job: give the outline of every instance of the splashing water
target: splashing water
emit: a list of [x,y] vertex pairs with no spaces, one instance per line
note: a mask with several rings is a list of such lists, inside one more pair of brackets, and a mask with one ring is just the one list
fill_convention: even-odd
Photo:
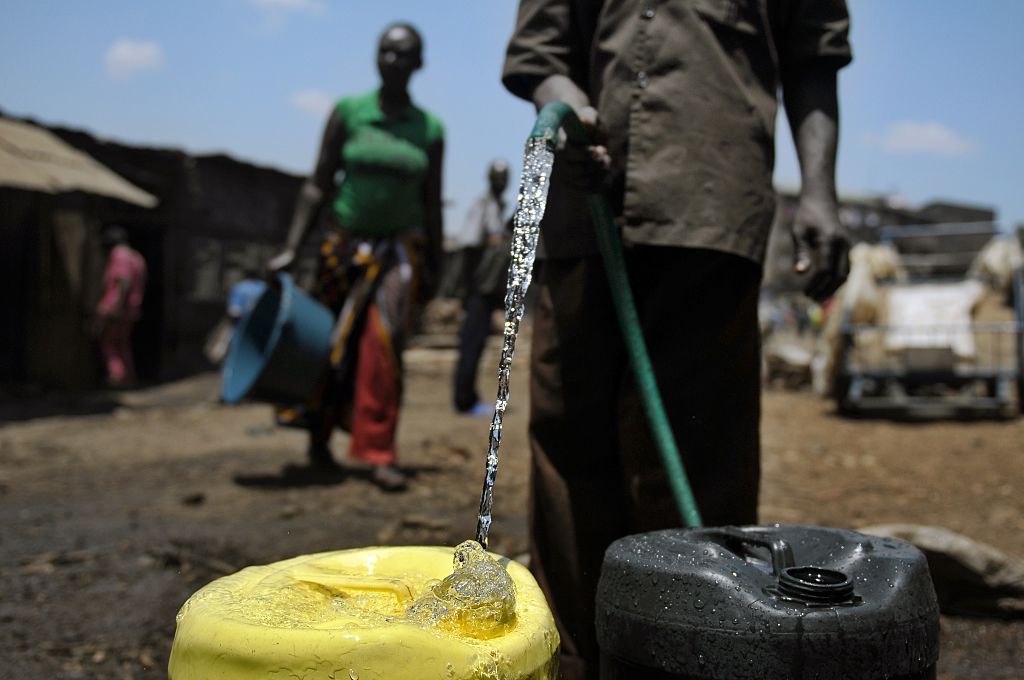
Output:
[[515,583],[504,567],[494,559],[476,541],[466,541],[455,548],[453,573],[433,585],[409,607],[405,615],[406,620],[438,631],[458,634],[478,639],[489,639],[506,633],[516,626],[516,594]]
[[488,640],[507,634],[518,626],[516,583],[504,564],[487,552],[476,541],[464,541],[453,550],[452,571],[438,581],[435,569],[411,555],[405,560],[387,566],[384,574],[374,574],[375,559],[360,563],[337,564],[326,561],[299,564],[282,569],[275,565],[252,568],[262,573],[254,584],[239,586],[237,575],[210,585],[194,594],[181,608],[177,620],[179,625],[197,607],[208,612],[211,600],[220,615],[258,626],[293,629],[353,630],[412,625],[445,637],[464,639]]
[[510,371],[527,292],[531,281],[541,221],[545,210],[554,155],[545,138],[531,138],[526,144],[523,169],[513,223],[514,227],[505,299],[505,315],[503,344],[499,366],[498,387],[494,413],[489,432],[486,469],[477,523],[476,541],[486,549],[492,519],[493,491],[498,465],[503,416],[509,399]]

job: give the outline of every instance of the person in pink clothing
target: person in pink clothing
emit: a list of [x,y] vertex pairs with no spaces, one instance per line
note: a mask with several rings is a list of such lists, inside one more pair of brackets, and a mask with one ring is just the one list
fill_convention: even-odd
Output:
[[131,340],[133,326],[140,316],[144,295],[147,271],[146,264],[142,256],[128,245],[126,231],[120,227],[110,227],[103,234],[103,245],[109,251],[102,282],[102,293],[96,310],[98,323],[99,346],[107,372],[107,383],[112,386],[126,386],[136,383],[136,378]]

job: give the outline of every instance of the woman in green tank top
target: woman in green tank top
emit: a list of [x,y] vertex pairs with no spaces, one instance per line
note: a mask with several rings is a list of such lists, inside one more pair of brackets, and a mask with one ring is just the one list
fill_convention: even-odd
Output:
[[405,488],[405,475],[395,467],[395,437],[401,388],[401,353],[417,304],[428,299],[440,269],[442,232],[441,182],[444,133],[439,118],[413,104],[408,92],[409,79],[422,65],[422,38],[410,24],[396,23],[385,29],[378,43],[377,65],[382,84],[378,90],[340,100],[329,115],[315,170],[302,186],[284,250],[269,262],[271,270],[287,269],[295,262],[296,254],[324,206],[328,208],[330,228],[320,252],[320,263],[314,295],[338,315],[338,331],[327,378],[305,406],[302,422],[310,431],[309,459],[314,466],[337,467],[327,443],[336,424],[351,432],[349,457],[373,465],[373,480],[388,491]]

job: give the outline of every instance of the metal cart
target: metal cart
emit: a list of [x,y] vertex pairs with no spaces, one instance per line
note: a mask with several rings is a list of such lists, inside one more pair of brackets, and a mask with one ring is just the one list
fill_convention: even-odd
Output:
[[[1006,318],[997,321],[944,324],[907,323],[895,318],[888,324],[853,324],[847,315],[842,324],[842,339],[836,383],[836,396],[840,412],[849,415],[880,415],[912,417],[988,417],[1011,418],[1024,411],[1024,275],[1019,268],[1014,272]],[[909,275],[909,282],[884,284],[888,294],[924,292],[926,285],[935,290],[964,283],[971,260],[996,231],[991,224],[933,225],[888,228],[882,234],[882,240],[895,246]]]

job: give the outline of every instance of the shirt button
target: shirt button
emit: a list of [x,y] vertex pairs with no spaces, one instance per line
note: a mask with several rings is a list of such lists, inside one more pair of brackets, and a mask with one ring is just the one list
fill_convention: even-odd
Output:
[[641,17],[648,20],[653,18],[655,15],[655,9],[652,7],[646,7],[642,12]]
[[637,73],[636,79],[637,85],[641,88],[647,88],[649,81],[648,76],[645,71],[641,71]]

